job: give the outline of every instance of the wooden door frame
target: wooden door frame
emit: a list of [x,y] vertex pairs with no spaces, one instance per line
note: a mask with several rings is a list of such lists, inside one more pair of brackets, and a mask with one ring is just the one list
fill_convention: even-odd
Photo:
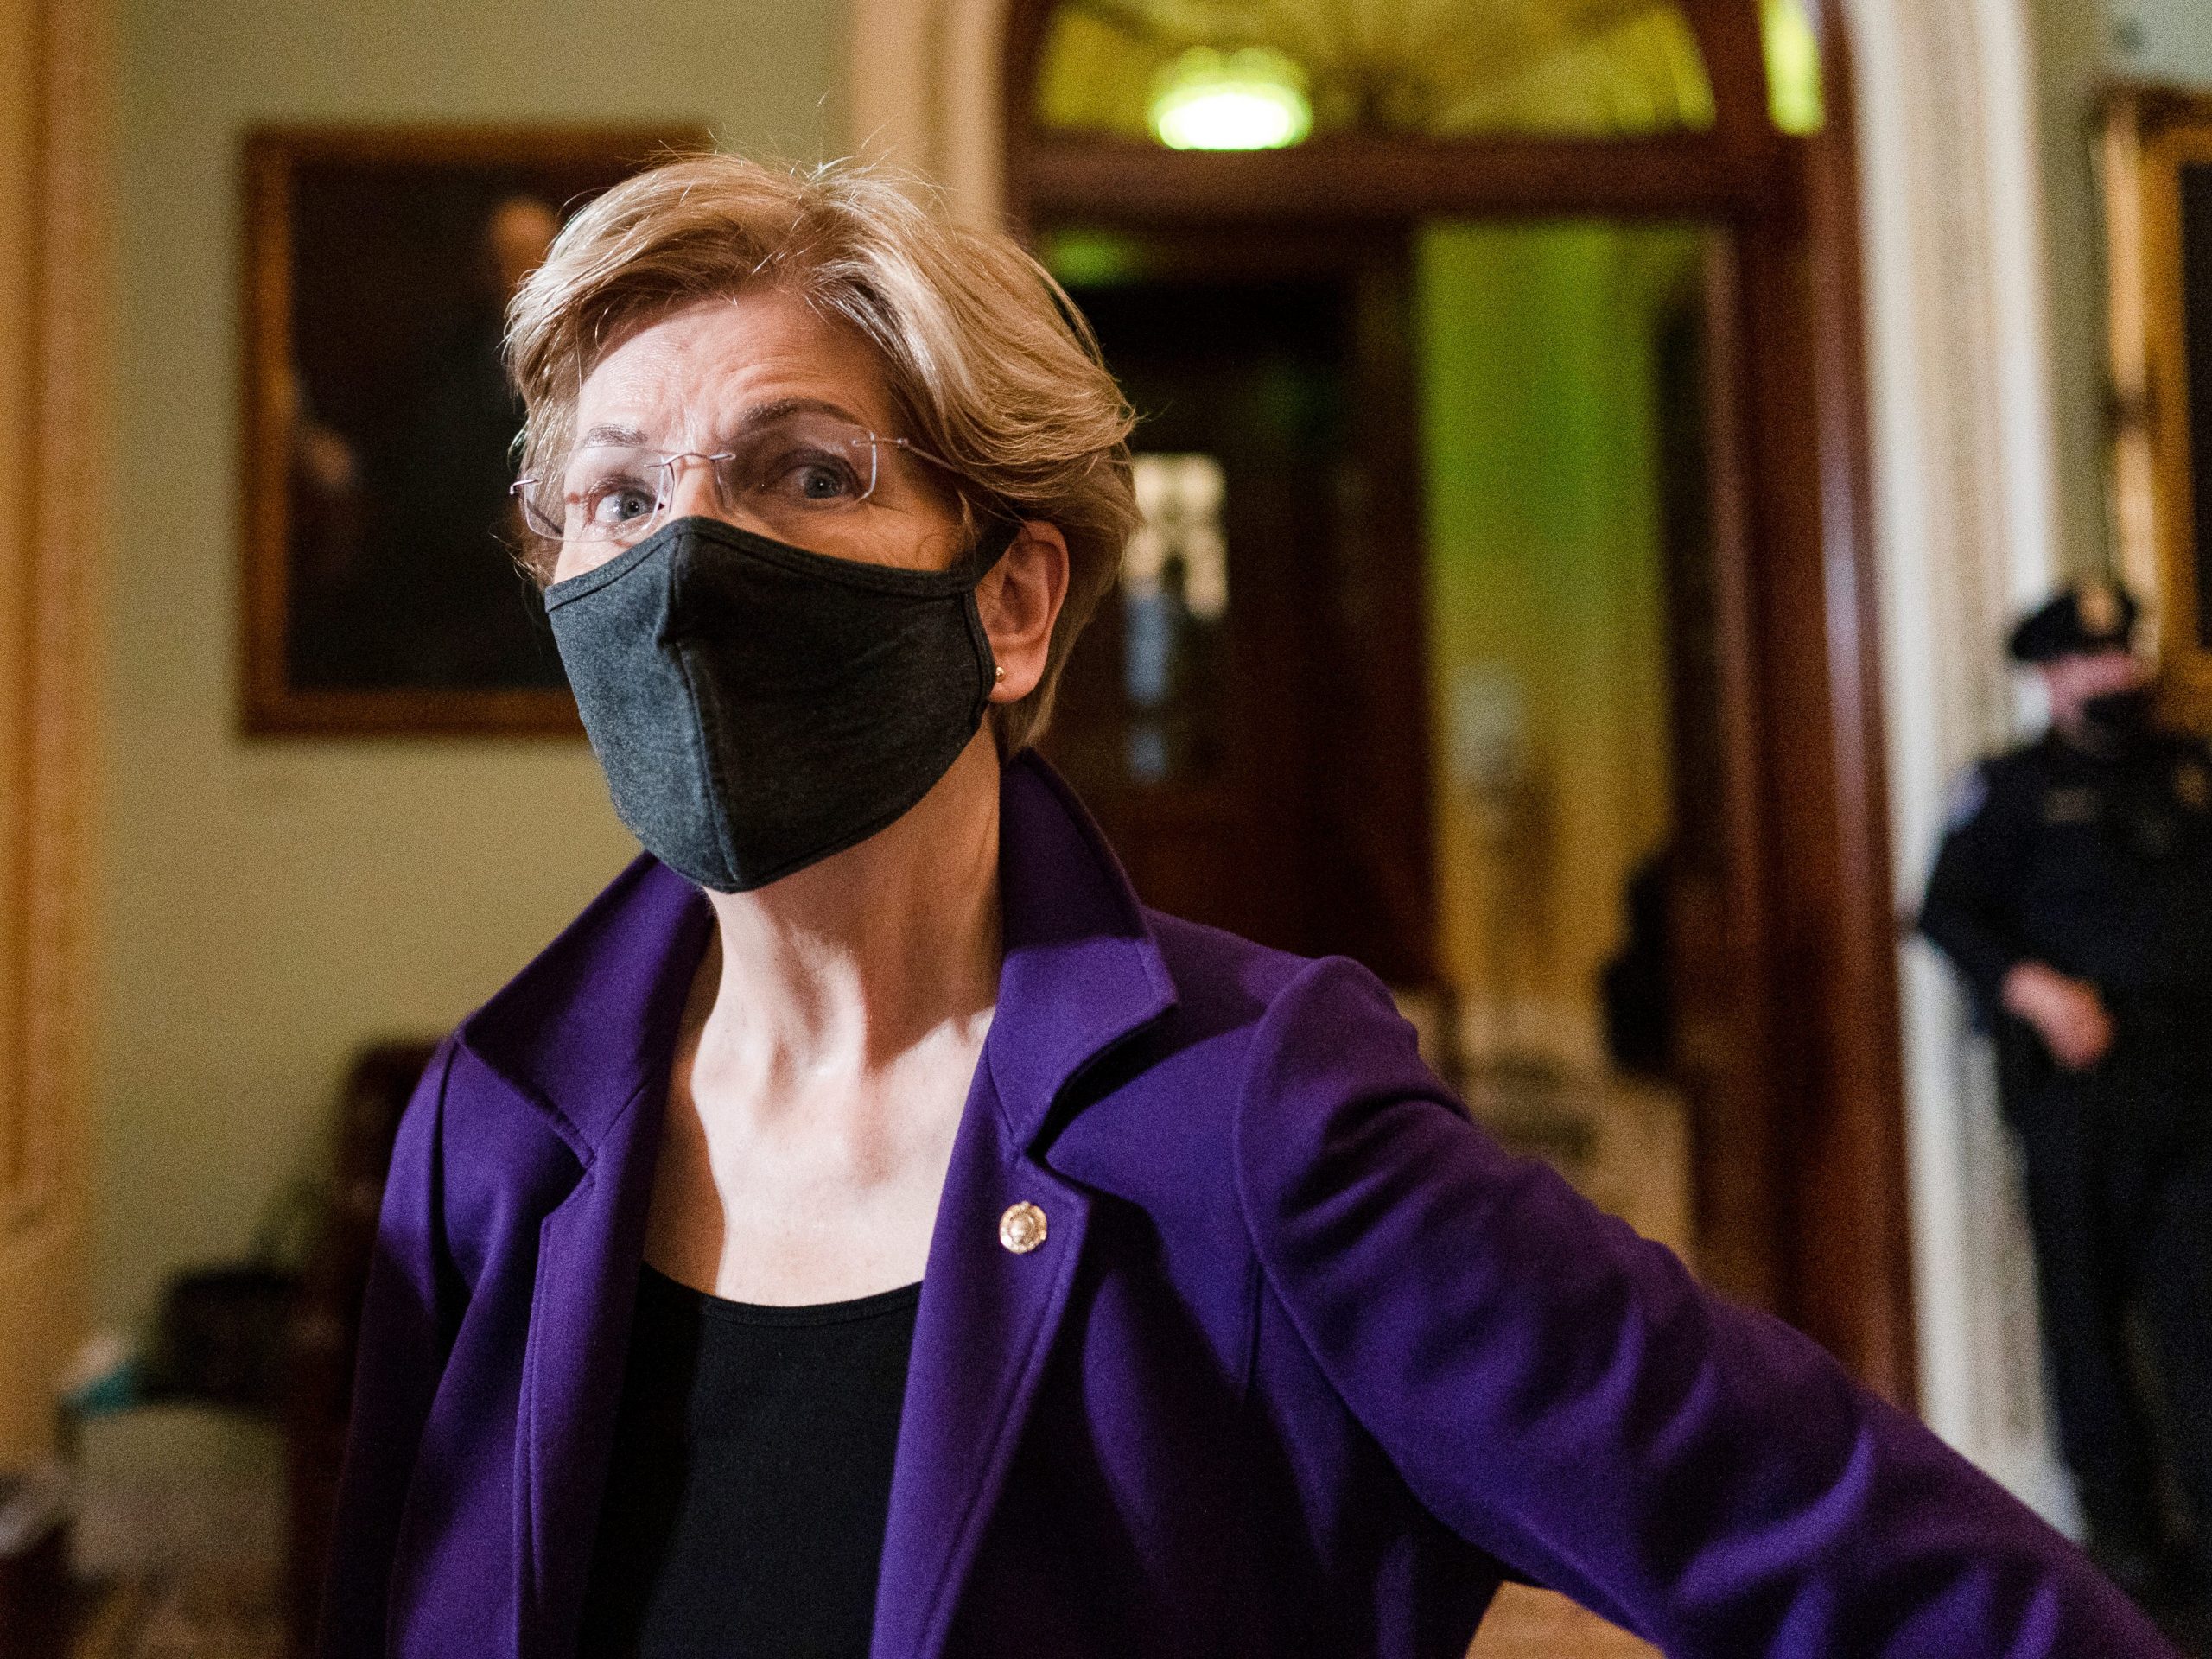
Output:
[[0,1472],[26,1470],[56,1454],[56,1386],[83,1339],[91,1298],[90,1009],[99,576],[105,543],[99,505],[107,429],[104,396],[113,154],[108,140],[112,60],[105,10],[90,0],[32,0],[0,10],[0,79],[15,119],[0,136],[0,435],[30,505],[0,544]]
[[1735,240],[1733,309],[1744,347],[1714,396],[1733,401],[1745,449],[1714,464],[1743,468],[1741,559],[1725,600],[1742,620],[1733,672],[1743,690],[1730,734],[1745,787],[1738,833],[1754,855],[1736,887],[1765,1106],[1700,1127],[1699,1222],[1707,1272],[1725,1289],[1789,1318],[1890,1398],[1910,1406],[1917,1395],[1902,1072],[1880,697],[1852,75],[1844,31],[1829,7],[1819,17],[1827,121],[1812,138],[1784,138],[1768,122],[1763,49],[1750,0],[1689,0],[1716,99],[1716,126],[1704,134],[1620,141],[1324,139],[1285,151],[1230,155],[1179,154],[1125,141],[1037,133],[1027,117],[1051,0],[1011,0],[1006,20],[1001,95],[1005,203],[1017,225],[1055,218],[1128,226],[1354,225],[1439,216],[1692,219],[1726,226]]

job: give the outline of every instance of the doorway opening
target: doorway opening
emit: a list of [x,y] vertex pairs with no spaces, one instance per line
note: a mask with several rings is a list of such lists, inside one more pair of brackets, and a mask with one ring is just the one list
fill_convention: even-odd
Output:
[[1894,1398],[1913,1388],[1902,1137],[1868,575],[1846,64],[1796,0],[1635,0],[1575,14],[1522,0],[1411,10],[1341,0],[1269,0],[1234,9],[1149,0],[1018,0],[1008,23],[1007,200],[1081,308],[1139,411],[1138,483],[1146,514],[1118,594],[1070,664],[1049,751],[1096,810],[1150,902],[1294,950],[1352,954],[1395,988],[1440,1065],[1501,1134],[1556,1160],[1725,1290],[1793,1319]]

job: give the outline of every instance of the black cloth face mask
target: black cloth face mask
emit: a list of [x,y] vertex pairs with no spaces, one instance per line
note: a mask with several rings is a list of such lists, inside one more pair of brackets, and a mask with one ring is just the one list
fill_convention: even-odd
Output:
[[818,555],[706,518],[679,518],[605,564],[545,589],[545,607],[586,730],[603,768],[618,815],[650,853],[704,888],[731,893],[754,890],[864,840],[912,808],[947,771],[981,726],[996,668],[975,600],[975,587],[1010,545],[1018,525],[995,521],[966,556],[945,571],[913,570]]
[[2110,741],[2123,741],[2145,735],[2152,728],[2155,706],[2154,693],[2147,687],[2138,687],[2102,694],[2085,700],[2081,708],[2085,724],[2099,736]]

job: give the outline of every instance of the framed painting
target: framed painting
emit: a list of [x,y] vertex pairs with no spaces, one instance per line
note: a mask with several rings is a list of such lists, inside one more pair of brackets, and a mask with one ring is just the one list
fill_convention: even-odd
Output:
[[333,127],[257,129],[245,144],[243,720],[249,734],[569,734],[580,730],[535,587],[513,562],[519,526],[508,492],[522,411],[508,387],[499,352],[505,302],[570,213],[626,175],[669,155],[707,147],[704,129]]
[[2114,92],[2107,101],[2103,141],[2113,408],[2112,507],[2120,567],[2132,585],[2152,598],[2164,696],[2172,717],[2212,734],[2212,97],[2152,88]]

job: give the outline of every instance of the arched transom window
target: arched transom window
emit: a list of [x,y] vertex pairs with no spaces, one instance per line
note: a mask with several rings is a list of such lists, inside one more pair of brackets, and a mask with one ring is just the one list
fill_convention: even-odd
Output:
[[[1038,136],[1119,139],[1202,151],[1274,149],[1344,136],[1440,140],[1504,138],[1619,140],[1713,131],[1732,88],[1708,67],[1717,42],[1723,54],[1750,38],[1749,19],[1725,18],[1702,0],[1057,0],[1037,19],[1030,123]],[[1764,72],[1766,123],[1784,134],[1816,130],[1822,119],[1818,52],[1802,0],[1764,0],[1757,16],[1758,63],[1739,85]]]

